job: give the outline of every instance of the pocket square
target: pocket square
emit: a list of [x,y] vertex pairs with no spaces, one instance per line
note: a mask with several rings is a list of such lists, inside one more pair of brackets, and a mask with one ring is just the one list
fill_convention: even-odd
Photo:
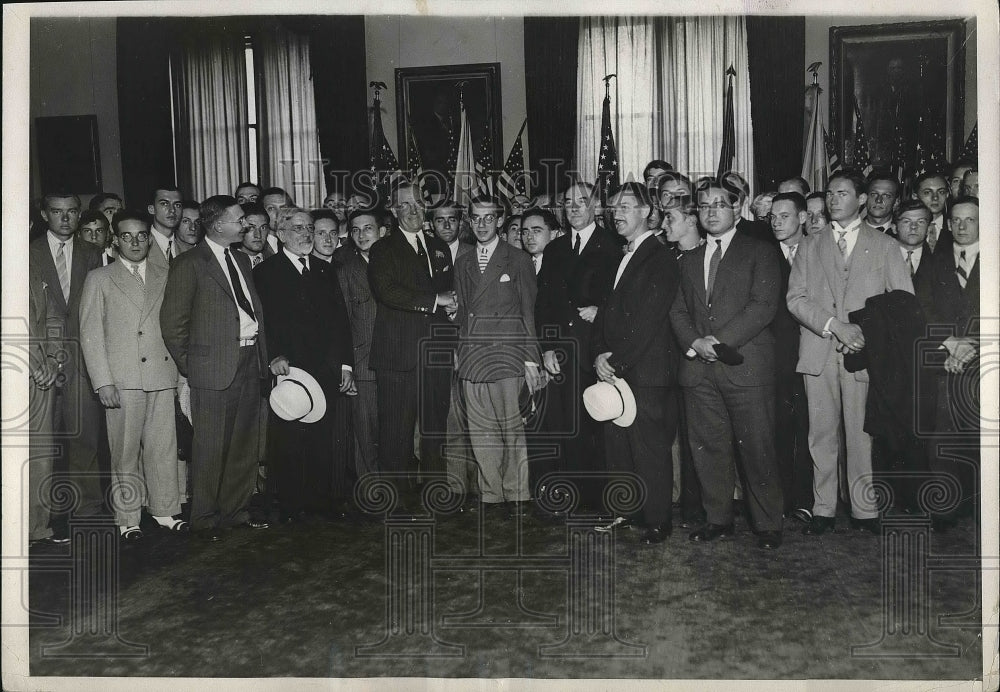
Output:
[[500,277],[499,281],[502,282],[508,282],[511,280],[509,275],[505,273]]

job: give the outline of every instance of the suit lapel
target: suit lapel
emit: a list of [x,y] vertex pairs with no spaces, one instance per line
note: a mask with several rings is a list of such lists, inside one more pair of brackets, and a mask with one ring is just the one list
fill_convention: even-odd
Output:
[[41,241],[43,280],[48,286],[51,292],[51,295],[60,313],[68,313],[68,306],[61,289],[58,274],[48,241],[47,234]]
[[817,239],[818,243],[818,252],[821,264],[827,276],[828,282],[831,289],[835,289],[839,284],[837,278],[838,274],[837,259],[833,253],[839,253],[839,249],[833,241],[833,236],[832,225],[828,224],[820,233]]
[[856,242],[850,256],[850,273],[858,275],[865,273],[868,269],[870,265],[870,252],[872,248],[872,234],[879,233],[863,222],[859,228]]
[[[113,282],[140,311],[144,311],[144,292],[135,277],[126,266],[125,262],[119,261],[114,264],[111,273],[111,277]],[[150,273],[151,265],[147,264],[147,278]]]
[[619,280],[617,286],[612,290],[615,292],[621,290],[630,282],[632,277],[638,269],[648,258],[655,250],[658,244],[652,235],[644,240],[637,250],[634,251],[635,256],[630,259],[623,272]]
[[161,267],[150,265],[147,261],[145,288],[145,300],[142,312],[142,319],[144,319],[153,311],[157,304],[159,296],[162,296],[166,284],[167,274]]
[[738,255],[742,251],[746,237],[741,230],[734,233],[727,249],[720,262],[713,288],[712,296],[714,304],[718,304],[726,289],[732,282],[724,278],[732,275],[740,262]]
[[[209,276],[218,283],[223,290],[231,297],[235,300],[234,296],[227,277],[219,263],[216,259],[212,250],[207,244],[207,241],[202,241],[201,248],[202,255],[201,259]],[[230,252],[231,256],[235,256],[236,253]]]
[[[487,266],[481,276],[479,284],[474,295],[474,301],[478,300],[482,293],[497,282],[508,266],[508,255],[509,247],[505,242],[498,240],[497,246],[494,251]],[[478,273],[478,261],[474,265]]]
[[707,251],[707,244],[704,243],[691,253],[689,263],[692,266],[690,270],[693,276],[695,294],[701,305],[705,305],[707,302],[705,283],[704,258]]
[[82,246],[82,241],[74,241],[71,274],[70,302],[73,302],[74,296],[79,296],[82,290],[83,283],[89,270],[86,261],[87,255],[85,250]]

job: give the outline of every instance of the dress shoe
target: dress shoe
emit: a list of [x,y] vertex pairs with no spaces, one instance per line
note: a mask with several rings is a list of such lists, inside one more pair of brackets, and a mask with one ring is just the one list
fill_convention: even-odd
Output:
[[782,543],[782,533],[779,531],[761,531],[758,536],[758,547],[765,549],[774,549],[780,547]]
[[881,535],[881,525],[878,518],[860,519],[851,517],[850,521],[850,525],[853,530],[862,531],[867,531],[876,535]]
[[722,537],[732,537],[734,534],[734,525],[731,523],[726,525],[722,525],[707,523],[700,529],[690,534],[688,539],[694,542],[710,542]]
[[508,514],[511,518],[524,517],[529,515],[532,503],[529,499],[524,501],[514,501],[507,503],[508,507]]
[[790,513],[790,517],[805,524],[810,523],[813,517],[812,513],[809,509],[803,508],[796,508]]
[[65,545],[70,542],[70,538],[67,536],[62,536],[57,534],[38,539],[34,539],[29,542],[29,547],[39,547],[47,545]]
[[254,530],[266,529],[270,527],[270,523],[261,518],[250,517],[245,523],[238,525],[238,528],[248,528]]
[[672,527],[670,523],[666,523],[656,526],[648,527],[643,529],[640,535],[640,542],[647,545],[651,545],[664,542],[672,533]]
[[835,525],[835,518],[815,515],[807,526],[802,531],[803,535],[818,536],[828,532],[833,532]]
[[595,526],[593,530],[603,533],[611,533],[631,527],[633,523],[630,518],[622,516],[617,516],[611,522]]
[[702,526],[705,522],[705,518],[703,514],[696,514],[692,515],[682,515],[681,520],[679,524],[680,528],[689,529]]

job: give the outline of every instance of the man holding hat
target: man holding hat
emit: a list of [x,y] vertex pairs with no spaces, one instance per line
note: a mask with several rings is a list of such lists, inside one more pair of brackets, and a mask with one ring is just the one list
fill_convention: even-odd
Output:
[[640,539],[645,544],[661,543],[670,535],[673,474],[670,450],[677,427],[677,395],[670,390],[676,386],[678,361],[677,345],[669,323],[669,310],[678,289],[679,279],[677,264],[672,252],[655,240],[647,224],[652,208],[647,189],[639,183],[631,182],[623,184],[614,194],[611,201],[612,215],[617,233],[627,241],[625,253],[618,266],[611,293],[595,319],[591,344],[595,370],[600,382],[584,392],[584,402],[593,417],[595,412],[593,398],[602,388],[606,391],[597,398],[620,401],[623,415],[614,417],[605,431],[608,470],[637,473],[645,488],[645,501],[637,517],[618,517],[598,530],[609,531],[624,527],[635,521],[644,527]]
[[277,213],[277,235],[282,244],[281,250],[255,268],[254,275],[268,319],[265,326],[271,353],[277,354],[270,362],[270,373],[280,378],[271,396],[272,417],[269,432],[269,467],[277,484],[278,501],[284,518],[290,520],[304,519],[309,512],[327,518],[334,514],[334,503],[348,497],[345,457],[334,448],[333,411],[337,394],[353,391],[353,351],[350,325],[341,290],[332,266],[311,256],[315,230],[311,215],[303,209],[285,208]]

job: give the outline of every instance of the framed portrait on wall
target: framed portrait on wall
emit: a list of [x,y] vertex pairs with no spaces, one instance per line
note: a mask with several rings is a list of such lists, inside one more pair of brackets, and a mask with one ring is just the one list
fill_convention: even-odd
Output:
[[439,171],[446,176],[451,173],[460,133],[460,102],[464,104],[474,152],[478,152],[485,145],[490,152],[492,169],[500,168],[502,152],[502,125],[500,63],[471,64],[405,68],[395,69],[397,116],[397,138],[403,169],[410,168],[410,151],[418,151],[424,171]]
[[951,161],[963,143],[965,40],[965,23],[961,20],[936,21],[844,27],[831,27],[830,32],[831,76],[830,111],[831,134],[842,161],[849,167],[855,166],[853,151],[859,119],[868,140],[871,162],[877,168],[891,168],[899,159],[912,160],[917,156],[917,143],[924,147],[929,141],[942,148],[947,159]]
[[35,134],[39,165],[40,185],[43,190],[52,190],[84,194],[94,194],[102,190],[102,180],[98,134],[97,115],[35,117]]

